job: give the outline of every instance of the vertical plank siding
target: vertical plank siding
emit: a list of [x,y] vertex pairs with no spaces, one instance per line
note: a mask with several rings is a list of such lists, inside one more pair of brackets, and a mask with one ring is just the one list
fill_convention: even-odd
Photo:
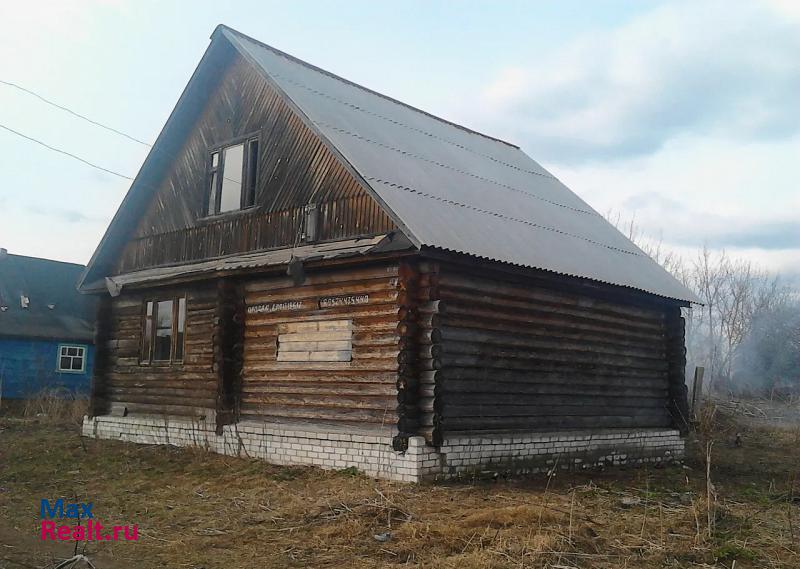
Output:
[[[245,342],[240,413],[242,418],[269,421],[298,421],[369,425],[396,428],[398,420],[397,382],[402,366],[401,360],[400,308],[406,296],[400,284],[398,263],[326,271],[310,274],[299,287],[286,277],[257,279],[246,282],[244,288],[245,305],[249,310],[245,316]],[[320,323],[352,319],[352,359],[348,361],[278,361],[278,338],[285,323]],[[320,308],[320,300],[343,295],[369,295],[363,303]],[[261,306],[271,307],[262,312],[251,311]],[[272,312],[274,305],[284,308]]]
[[[195,417],[212,417],[217,407],[218,375],[214,355],[217,292],[212,283],[194,286],[187,293],[187,311],[184,356],[183,363],[168,364],[140,364],[140,349],[142,337],[142,315],[144,299],[152,297],[139,292],[125,293],[111,301],[107,319],[108,335],[103,347],[107,363],[97,372],[95,397],[98,414],[109,411],[113,402],[125,405],[130,413],[139,414],[173,415]],[[173,290],[157,293],[163,296],[175,294]]]
[[[319,205],[318,241],[384,233],[396,228],[391,219],[263,78],[237,55],[232,62],[226,67],[182,148],[175,156],[169,169],[125,247],[114,269],[115,274],[160,265],[193,261],[238,253],[293,245],[297,241],[305,206],[311,202]],[[255,206],[246,210],[206,218],[207,171],[210,148],[245,135],[258,135],[260,148]]]
[[445,433],[550,429],[658,427],[674,425],[672,402],[684,374],[679,362],[684,337],[673,312],[669,323],[665,307],[655,304],[648,306],[599,299],[590,295],[531,286],[502,275],[477,277],[460,267],[427,263],[421,272],[419,298],[429,307],[422,326],[421,338],[429,343],[421,362],[422,395],[420,399],[422,427],[432,440],[440,439]]

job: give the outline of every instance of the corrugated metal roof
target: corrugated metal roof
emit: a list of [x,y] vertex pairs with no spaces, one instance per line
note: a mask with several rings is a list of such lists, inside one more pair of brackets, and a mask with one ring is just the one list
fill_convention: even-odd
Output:
[[148,269],[122,274],[89,284],[84,287],[87,292],[96,292],[108,289],[115,297],[125,285],[152,283],[179,278],[233,270],[286,265],[294,258],[306,262],[350,257],[367,254],[381,249],[382,244],[390,244],[390,237],[386,235],[379,236],[305,245],[261,252],[236,255],[201,262]]
[[459,126],[379,94],[310,65],[223,26],[219,30],[248,59],[279,87],[344,157],[411,234],[407,236],[421,246],[433,247],[638,289],[670,298],[699,303],[699,299],[550,173],[515,146]]
[[2,254],[0,258],[0,336],[23,338],[33,338],[92,342],[94,335],[95,299],[80,295],[76,289],[76,283],[85,267],[81,265],[25,256]]

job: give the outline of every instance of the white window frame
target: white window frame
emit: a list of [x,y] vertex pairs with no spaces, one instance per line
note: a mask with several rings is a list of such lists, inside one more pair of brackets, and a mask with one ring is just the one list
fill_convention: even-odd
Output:
[[[64,373],[85,373],[86,367],[86,360],[88,351],[86,345],[72,344],[59,344],[57,355],[57,372]],[[73,358],[77,358],[81,357],[81,369],[72,369],[71,365]],[[62,368],[61,362],[62,357],[70,358],[70,368],[68,369]],[[79,350],[79,355],[71,355],[64,353],[64,350],[74,348]]]

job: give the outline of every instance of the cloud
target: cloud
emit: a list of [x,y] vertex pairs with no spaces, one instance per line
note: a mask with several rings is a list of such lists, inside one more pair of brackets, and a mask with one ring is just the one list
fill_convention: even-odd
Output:
[[687,203],[655,193],[648,192],[630,196],[622,202],[620,210],[628,213],[628,219],[623,213],[613,214],[611,218],[619,217],[620,224],[626,228],[631,221],[638,226],[645,225],[648,229],[665,222],[671,228],[670,235],[666,239],[668,243],[683,246],[699,246],[703,244],[716,249],[746,249],[779,250],[800,249],[800,220],[774,216],[764,220],[753,220],[741,215],[726,215],[710,212],[701,213],[693,212]]
[[569,163],[626,158],[653,154],[677,136],[710,136],[733,140],[781,140],[800,132],[800,56],[800,19],[790,3],[780,0],[764,3],[726,2],[713,0],[670,3],[632,20],[622,27],[586,36],[530,67],[504,68],[482,94],[482,126],[520,143],[534,156],[550,162]]
[[729,229],[708,235],[707,241],[710,246],[721,248],[756,248],[770,250],[800,249],[800,222],[792,221],[782,222],[778,221],[757,223],[742,227],[733,220],[727,226],[734,229]]
[[82,212],[76,210],[65,208],[48,207],[38,206],[29,206],[25,209],[31,214],[45,216],[60,222],[73,223],[95,223],[100,221],[105,222],[105,219],[87,215]]

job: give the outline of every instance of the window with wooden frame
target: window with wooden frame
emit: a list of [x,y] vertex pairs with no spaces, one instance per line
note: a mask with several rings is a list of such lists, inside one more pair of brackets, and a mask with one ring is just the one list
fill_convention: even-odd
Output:
[[67,345],[63,344],[59,345],[58,358],[58,364],[57,371],[61,372],[76,373],[82,373],[85,371],[86,359],[86,346],[80,345]]
[[140,360],[144,364],[160,364],[179,363],[183,361],[186,318],[186,297],[175,297],[174,298],[147,300],[144,306]]
[[258,169],[259,141],[257,136],[251,136],[211,151],[209,158],[208,192],[207,215],[216,215],[243,209],[254,206]]

